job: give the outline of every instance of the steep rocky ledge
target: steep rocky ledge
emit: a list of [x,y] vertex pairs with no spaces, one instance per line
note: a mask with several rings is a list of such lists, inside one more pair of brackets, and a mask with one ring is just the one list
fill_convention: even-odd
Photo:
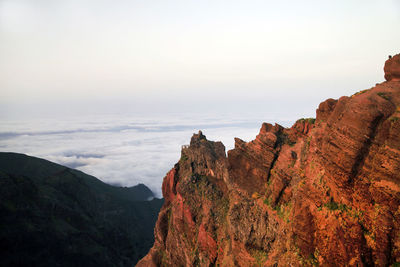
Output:
[[181,159],[167,174],[163,183],[165,202],[159,215],[155,230],[155,243],[148,255],[139,262],[137,266],[299,266],[303,265],[338,266],[386,266],[400,262],[400,85],[399,66],[400,54],[389,59],[385,65],[385,77],[388,81],[348,97],[344,96],[337,100],[329,99],[319,105],[315,119],[300,119],[290,128],[264,123],[255,140],[247,143],[235,138],[235,147],[226,158],[223,143],[210,141],[200,132],[192,137],[190,146],[183,147]]

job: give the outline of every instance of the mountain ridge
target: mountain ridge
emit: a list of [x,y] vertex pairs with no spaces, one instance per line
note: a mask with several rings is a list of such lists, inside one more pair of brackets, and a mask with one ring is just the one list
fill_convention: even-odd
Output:
[[400,83],[399,78],[400,54],[386,60],[384,70],[387,81],[348,97],[327,100],[321,103],[316,112],[316,119],[300,119],[290,128],[264,123],[254,141],[245,142],[236,137],[235,147],[225,155],[225,148],[221,142],[208,141],[202,132],[193,135],[189,146],[182,149],[181,158],[163,179],[163,194],[165,200],[157,221],[155,231],[155,245],[136,266],[384,266],[400,264]]
[[[138,201],[146,201],[150,198],[155,198],[154,193],[145,185],[141,183],[134,186],[128,187],[109,184],[103,182],[97,178],[91,175],[89,175],[79,170],[58,164],[45,159],[27,155],[22,153],[8,152],[0,152],[0,166],[1,170],[10,172],[17,175],[19,174],[23,174],[29,170],[32,176],[37,176],[50,175],[56,169],[60,171],[67,169],[77,173],[83,174],[89,178],[90,176],[90,181],[98,186],[108,187],[110,186],[122,196],[129,200]],[[36,162],[42,162],[49,166],[50,170],[39,168],[37,168],[37,163],[30,167],[30,160],[34,160]],[[9,164],[4,164],[7,162]],[[23,168],[20,166],[23,165]]]
[[154,197],[150,189],[143,185],[127,188],[111,186],[85,173],[42,159],[28,156],[23,154],[7,152],[0,152],[0,214],[2,219],[0,223],[0,265],[5,266],[132,266],[146,253],[153,243],[153,228],[163,200],[155,199],[147,201],[150,197]]

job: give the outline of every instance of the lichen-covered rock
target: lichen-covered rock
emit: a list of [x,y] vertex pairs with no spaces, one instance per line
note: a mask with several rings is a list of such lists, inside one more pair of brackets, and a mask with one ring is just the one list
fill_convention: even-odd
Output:
[[264,123],[255,140],[248,143],[235,138],[235,149],[228,151],[228,158],[221,143],[208,141],[201,132],[192,137],[191,146],[183,148],[181,159],[164,179],[163,190],[166,200],[159,217],[155,232],[156,242],[149,254],[140,262],[140,266],[231,266],[388,266],[400,262],[400,82],[396,81],[396,61],[399,56],[394,56],[385,71],[391,75],[388,81],[369,89],[361,91],[350,97],[342,97],[338,100],[329,99],[319,105],[316,119],[300,119],[289,129]]

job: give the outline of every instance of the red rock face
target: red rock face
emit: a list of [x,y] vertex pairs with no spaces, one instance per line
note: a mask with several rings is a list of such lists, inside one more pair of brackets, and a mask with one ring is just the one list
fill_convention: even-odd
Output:
[[400,81],[400,54],[398,54],[388,59],[385,63],[384,69],[385,75],[385,79],[388,81]]
[[284,128],[278,125],[273,126],[269,124],[264,123],[259,134],[254,141],[247,143],[237,138],[235,140],[235,149],[228,151],[229,173],[230,182],[236,185],[239,190],[243,190],[250,195],[255,192],[259,193],[264,191],[264,185],[267,181],[271,167],[276,157],[277,152],[276,145],[278,141],[278,137]]
[[389,81],[372,88],[338,100],[329,99],[319,105],[316,119],[300,119],[290,128],[286,129],[278,125],[263,124],[255,140],[247,143],[239,139],[235,140],[235,147],[226,158],[223,144],[209,141],[200,133],[193,136],[189,147],[183,148],[181,159],[164,179],[163,192],[166,201],[159,215],[155,231],[155,244],[147,256],[139,262],[138,266],[367,266],[389,266],[400,261],[400,85],[391,62]]

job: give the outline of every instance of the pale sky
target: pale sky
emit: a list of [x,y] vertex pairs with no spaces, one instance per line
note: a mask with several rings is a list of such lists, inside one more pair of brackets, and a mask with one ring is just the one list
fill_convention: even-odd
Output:
[[393,0],[327,1],[320,0],[296,1],[175,0],[143,1],[127,0],[0,0],[0,118],[61,113],[154,112],[183,112],[207,110],[213,112],[257,112],[314,116],[318,103],[330,97],[335,98],[368,88],[383,80],[383,64],[389,54],[400,53],[400,1]]

